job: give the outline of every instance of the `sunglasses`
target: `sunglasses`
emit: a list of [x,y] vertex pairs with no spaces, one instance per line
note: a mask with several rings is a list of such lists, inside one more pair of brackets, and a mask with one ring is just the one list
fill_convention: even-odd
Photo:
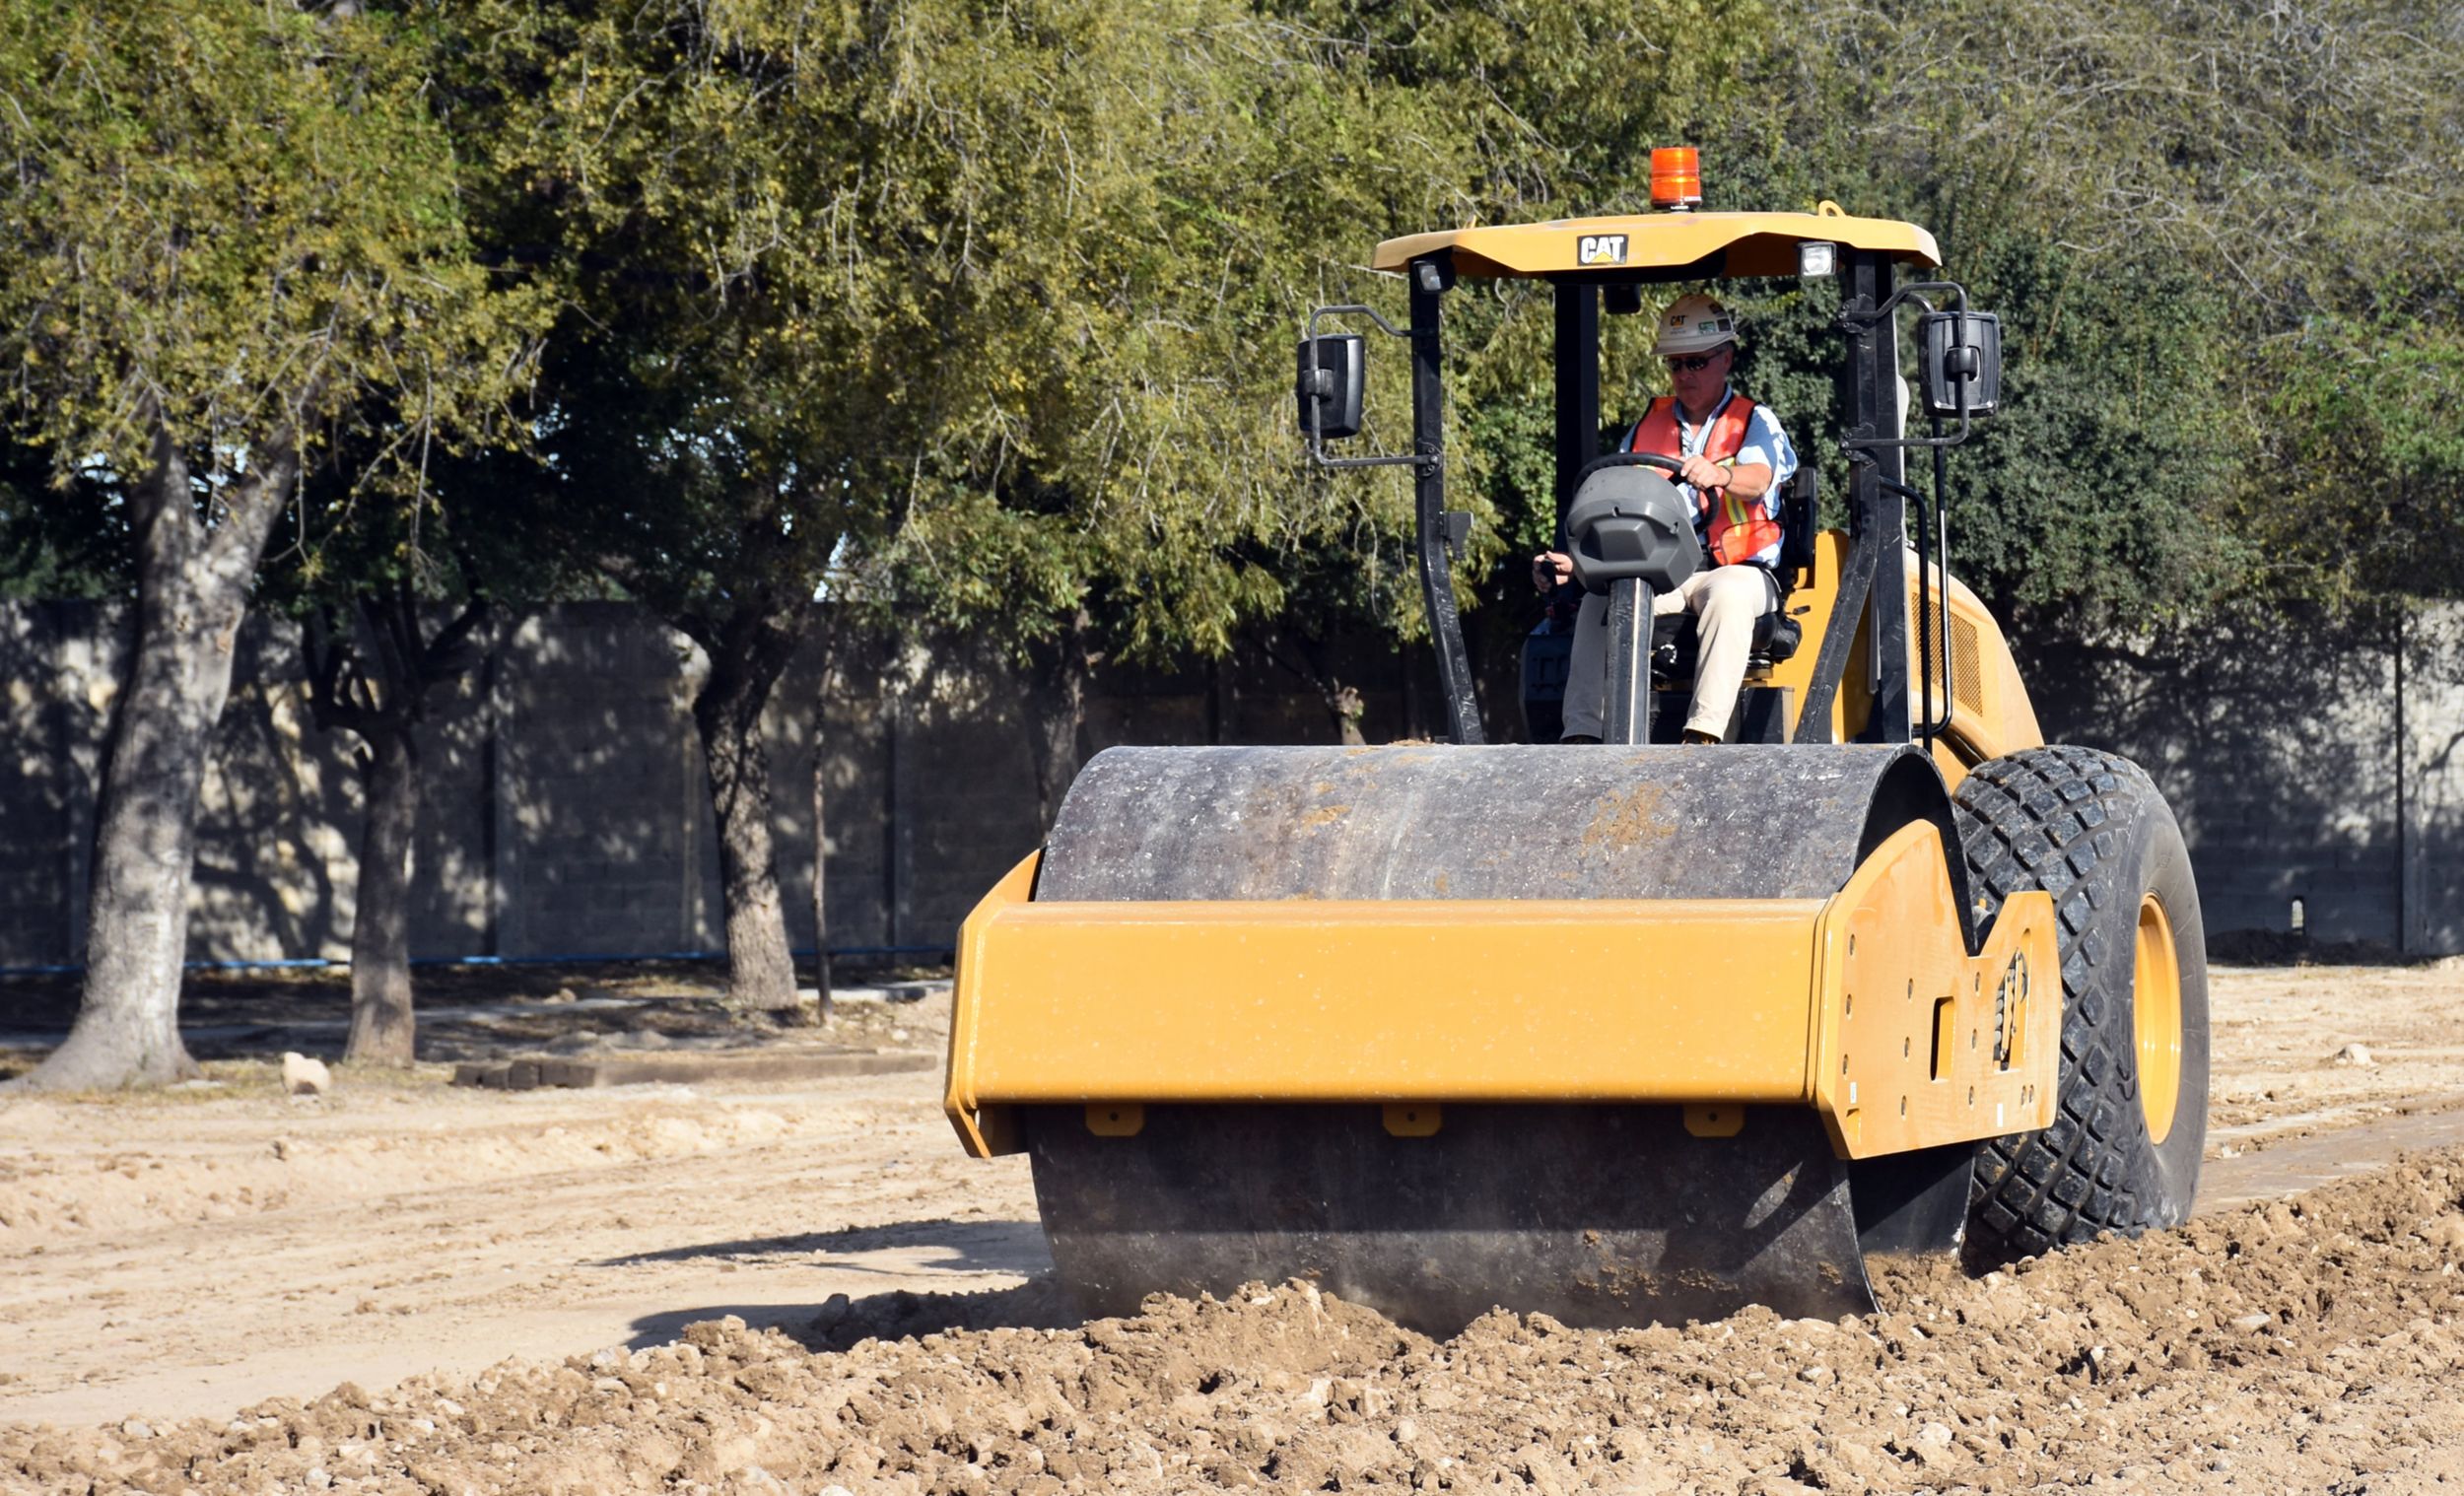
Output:
[[1699,373],[1710,367],[1721,355],[1720,350],[1713,353],[1683,357],[1671,357],[1663,360],[1670,373]]

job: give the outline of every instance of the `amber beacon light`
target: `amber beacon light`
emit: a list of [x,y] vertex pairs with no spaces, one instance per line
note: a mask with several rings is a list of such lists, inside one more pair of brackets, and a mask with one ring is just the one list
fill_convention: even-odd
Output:
[[1656,148],[1652,151],[1650,180],[1652,202],[1655,208],[1681,211],[1699,206],[1702,201],[1698,152],[1694,147]]

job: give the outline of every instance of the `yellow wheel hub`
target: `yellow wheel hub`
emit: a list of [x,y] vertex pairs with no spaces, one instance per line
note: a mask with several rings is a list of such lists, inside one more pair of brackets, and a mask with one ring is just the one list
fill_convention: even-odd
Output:
[[2173,1123],[2181,1086],[2182,1005],[2180,971],[2171,926],[2161,904],[2152,892],[2142,897],[2137,925],[2133,1004],[2140,1097],[2151,1140],[2161,1144]]

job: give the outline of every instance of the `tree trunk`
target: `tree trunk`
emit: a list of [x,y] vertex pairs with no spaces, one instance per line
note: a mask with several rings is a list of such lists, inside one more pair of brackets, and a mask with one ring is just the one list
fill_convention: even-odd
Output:
[[1365,702],[1357,688],[1335,681],[1330,677],[1321,686],[1322,699],[1335,724],[1340,742],[1343,746],[1366,746],[1366,740],[1361,724],[1365,712]]
[[1037,780],[1041,824],[1048,831],[1056,820],[1061,803],[1083,762],[1087,694],[1097,656],[1090,650],[1092,618],[1081,609],[1057,639],[1031,646],[1035,688],[1027,708],[1029,745]]
[[705,755],[719,840],[729,966],[727,1001],[740,1009],[788,1014],[799,1010],[793,965],[787,941],[772,833],[773,803],[767,750],[761,732],[761,713],[799,632],[768,621],[734,623],[704,644],[711,656],[711,675],[694,700],[694,717]]
[[345,1060],[408,1066],[415,1054],[414,997],[409,970],[410,881],[423,780],[419,733],[428,715],[430,692],[464,675],[487,657],[472,636],[492,614],[485,594],[473,594],[452,620],[431,638],[424,630],[417,591],[406,578],[388,589],[365,589],[354,600],[352,620],[339,626],[330,608],[313,609],[303,619],[302,642],[311,714],[321,729],[344,729],[358,736],[366,808],[355,901],[352,952],[353,1016]]
[[1234,730],[1234,702],[1233,675],[1235,660],[1229,655],[1210,657],[1206,663],[1207,691],[1207,743],[1219,746],[1228,742]]
[[137,635],[126,687],[115,712],[103,779],[86,936],[86,969],[79,1011],[66,1042],[17,1084],[30,1089],[88,1090],[169,1082],[198,1074],[177,1028],[197,806],[216,725],[229,693],[236,638],[245,614],[247,587],[296,470],[288,440],[278,437],[264,447],[266,465],[224,487],[221,521],[210,530],[199,521],[186,463],[166,433],[157,427],[151,471],[128,493],[138,565]]
[[1365,715],[1365,702],[1357,688],[1341,681],[1332,669],[1333,646],[1328,642],[1306,637],[1269,634],[1261,641],[1261,647],[1270,660],[1307,682],[1317,695],[1342,746],[1366,746],[1362,722]]
[[308,711],[321,729],[342,729],[360,739],[360,782],[367,793],[367,821],[360,826],[360,880],[351,895],[357,911],[350,931],[350,1037],[341,1057],[369,1064],[409,1064],[417,1030],[411,1007],[411,849],[419,832],[419,729],[429,715],[429,693],[473,669],[489,652],[469,641],[491,612],[486,596],[470,596],[453,620],[430,637],[419,620],[419,596],[405,579],[386,589],[364,590],[352,603],[352,624],[339,624],[329,609],[311,609],[301,623],[301,661],[308,669]]
[[409,925],[411,865],[421,787],[421,769],[416,737],[406,732],[369,736],[364,777],[367,804],[356,892],[356,916],[351,948],[352,1021],[344,1056],[345,1061],[408,1066],[414,1059],[415,1021],[409,964]]

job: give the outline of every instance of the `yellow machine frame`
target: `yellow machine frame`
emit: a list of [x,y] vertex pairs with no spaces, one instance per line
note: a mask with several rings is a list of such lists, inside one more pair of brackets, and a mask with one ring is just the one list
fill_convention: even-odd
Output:
[[[1133,1107],[1146,1103],[1356,1101],[1365,1103],[1563,1101],[1816,1106],[1842,1158],[1861,1158],[2044,1126],[2051,1120],[2060,1011],[2052,900],[2040,892],[2011,899],[1980,955],[1966,956],[1939,836],[1930,822],[1900,829],[1828,900],[1509,900],[1072,903],[1031,899],[1039,856],[1025,858],[983,900],[962,927],[945,1108],[968,1150],[988,1158],[1015,1146],[1002,1109],[1018,1104],[1080,1104],[1109,1113],[1089,1122],[1135,1131]],[[1577,945],[1610,979],[1530,1000],[1531,975]]]
[[[1932,756],[1948,786],[1954,789],[1972,765],[2044,743],[2042,731],[2003,632],[1985,605],[1954,576],[1948,584],[1952,670],[1950,681],[1937,680],[1928,707],[1931,715],[1942,716],[1946,690],[1952,708],[1950,726],[1936,739]],[[1849,536],[1833,529],[1818,536],[1813,572],[1788,595],[1787,610],[1804,631],[1799,648],[1791,657],[1750,678],[1750,684],[1790,688],[1793,701],[1803,704],[1831,615],[1832,596],[1847,560]],[[1863,726],[1873,699],[1869,681],[1862,667],[1850,668],[1826,725],[1793,721],[1791,741],[1852,741]],[[1907,569],[1911,614],[1915,613],[1917,559],[1910,553]],[[1917,632],[1911,630],[1909,679],[1919,679]],[[1861,626],[1853,658],[1861,662],[1869,658]],[[1943,579],[1934,574],[1937,607],[1943,595]]]

